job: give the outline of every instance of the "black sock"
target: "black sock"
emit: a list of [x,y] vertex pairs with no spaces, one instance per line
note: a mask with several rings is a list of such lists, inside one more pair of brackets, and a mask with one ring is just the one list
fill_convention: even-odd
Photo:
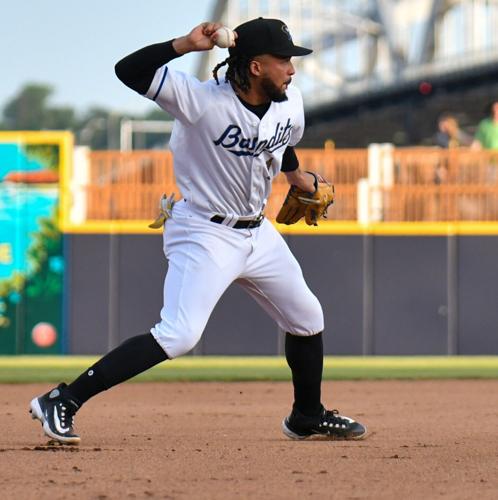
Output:
[[292,377],[294,388],[294,408],[304,415],[317,415],[321,409],[321,386],[323,367],[323,346],[322,333],[310,336],[297,336],[286,333],[285,348],[286,358],[292,373]]
[[67,390],[72,397],[77,400],[79,406],[95,395],[137,375],[142,372],[167,359],[167,355],[154,338],[151,333],[145,333],[128,339],[107,354],[84,372],[68,386]]

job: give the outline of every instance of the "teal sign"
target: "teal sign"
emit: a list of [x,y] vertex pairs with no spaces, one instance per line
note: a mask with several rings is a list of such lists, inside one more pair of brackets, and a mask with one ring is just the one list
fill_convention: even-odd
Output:
[[64,266],[61,235],[57,225],[57,215],[59,199],[59,180],[60,144],[26,142],[0,142],[0,354],[43,353],[62,352],[62,293]]

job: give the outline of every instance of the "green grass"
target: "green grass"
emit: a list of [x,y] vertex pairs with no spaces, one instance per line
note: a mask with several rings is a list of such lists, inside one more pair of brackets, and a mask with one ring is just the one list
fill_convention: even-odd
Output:
[[[498,356],[470,356],[460,357],[420,356],[402,357],[374,356],[370,357],[325,357],[324,379],[348,380],[397,379],[487,378],[498,378]],[[165,362],[137,377],[134,381],[226,381],[269,380],[290,380],[290,372],[283,357],[225,357],[215,356],[197,357],[187,356],[173,361]],[[7,383],[48,382],[70,381],[99,358],[84,356],[0,356],[0,382]]]

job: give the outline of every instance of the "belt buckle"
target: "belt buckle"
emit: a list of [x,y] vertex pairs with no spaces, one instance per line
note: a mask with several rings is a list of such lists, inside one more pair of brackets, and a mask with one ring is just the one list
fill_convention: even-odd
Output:
[[250,221],[249,228],[258,227],[261,223],[262,220],[264,216],[263,213],[260,213],[257,218],[254,219]]

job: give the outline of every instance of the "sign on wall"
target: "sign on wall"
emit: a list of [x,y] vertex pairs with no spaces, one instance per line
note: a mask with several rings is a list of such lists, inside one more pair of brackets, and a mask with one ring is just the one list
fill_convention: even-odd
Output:
[[63,328],[62,298],[64,274],[64,262],[61,235],[58,224],[58,217],[60,193],[59,186],[59,175],[65,162],[69,161],[73,138],[69,132],[0,132],[0,354],[45,353],[61,352],[63,348],[62,332]]

